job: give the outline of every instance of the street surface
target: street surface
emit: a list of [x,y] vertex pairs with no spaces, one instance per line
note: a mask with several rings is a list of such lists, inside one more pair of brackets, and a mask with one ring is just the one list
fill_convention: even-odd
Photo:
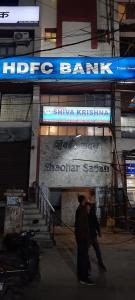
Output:
[[23,299],[36,300],[52,300],[56,299],[63,300],[73,300],[92,299],[97,300],[102,298],[104,300],[129,300],[135,298],[135,236],[125,233],[120,232],[114,233],[108,232],[107,230],[103,230],[102,238],[100,238],[100,244],[101,246],[105,264],[107,268],[107,272],[99,271],[96,260],[95,254],[93,250],[90,252],[92,264],[92,277],[96,284],[95,286],[83,286],[78,283],[76,276],[76,246],[73,233],[67,229],[63,230],[59,228],[55,232],[56,246],[50,249],[45,249],[41,255],[40,264],[40,270],[41,278],[36,280],[27,287],[24,291]]

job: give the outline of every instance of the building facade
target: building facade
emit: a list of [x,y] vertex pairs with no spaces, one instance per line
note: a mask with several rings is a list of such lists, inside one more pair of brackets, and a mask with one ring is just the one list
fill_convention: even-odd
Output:
[[[124,200],[124,209],[128,204],[127,196],[127,190],[133,205],[135,200],[135,181],[134,177],[135,161],[134,157],[135,151],[134,132],[134,81],[106,80],[83,79],[83,72],[82,63],[84,59],[103,57],[133,56],[132,41],[134,34],[134,28],[132,24],[134,0],[131,10],[129,1],[121,1],[117,3],[113,1],[88,1],[55,0],[31,1],[19,0],[21,1],[12,1],[13,7],[22,8],[23,18],[25,9],[39,8],[39,21],[36,14],[35,19],[22,21],[22,16],[19,11],[20,20],[10,23],[2,12],[10,13],[11,7],[7,10],[10,1],[1,1],[0,24],[0,58],[19,57],[35,57],[55,59],[75,59],[79,58],[79,66],[74,67],[73,74],[79,73],[79,79],[70,79],[56,78],[32,80],[28,77],[4,80],[0,81],[1,105],[0,128],[1,132],[0,139],[0,167],[2,171],[0,176],[1,188],[1,200],[5,190],[9,188],[18,188],[24,190],[28,200],[28,191],[35,181],[40,185],[44,184],[50,191],[50,201],[57,211],[59,224],[61,218],[66,224],[74,225],[74,214],[77,204],[77,197],[79,193],[85,194],[90,201],[95,201],[97,206],[97,212],[103,221],[110,212],[115,216],[123,215],[125,210],[122,209]],[[97,72],[96,66],[87,65],[87,72]],[[65,68],[71,68],[67,64]],[[51,113],[53,117],[47,117]],[[5,11],[3,6],[7,6]],[[106,119],[108,110],[108,119]]]

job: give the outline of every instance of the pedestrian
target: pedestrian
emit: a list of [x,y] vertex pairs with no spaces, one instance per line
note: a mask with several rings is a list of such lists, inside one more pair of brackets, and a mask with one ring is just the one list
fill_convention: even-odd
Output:
[[[97,237],[97,234],[100,238],[101,236],[101,232],[100,227],[96,214],[94,204],[93,206],[90,202],[86,202],[85,204],[86,210],[88,216],[89,232],[89,249],[92,245],[95,251],[98,263],[99,268],[103,270],[104,271],[106,271],[106,268],[103,262],[103,260],[102,256],[101,251]],[[89,272],[91,269],[91,265],[89,262]]]
[[84,195],[79,195],[78,198],[79,205],[76,211],[75,218],[75,234],[77,246],[77,271],[78,279],[81,284],[92,285],[94,285],[94,283],[89,277],[88,279],[89,263],[88,247],[89,245],[89,229],[88,218],[85,205],[86,201],[86,199]]

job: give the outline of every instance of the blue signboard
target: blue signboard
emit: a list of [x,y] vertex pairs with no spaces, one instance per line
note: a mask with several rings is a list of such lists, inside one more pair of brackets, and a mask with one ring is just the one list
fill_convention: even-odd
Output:
[[42,117],[43,122],[52,123],[56,122],[65,123],[81,123],[79,124],[88,123],[110,123],[111,115],[111,109],[107,107],[70,107],[50,106],[43,106],[43,119]]
[[10,79],[33,80],[82,80],[108,80],[135,79],[135,58],[133,57],[122,58],[100,57],[73,57],[32,57],[20,56],[10,58],[0,59],[0,79]]
[[134,175],[135,177],[135,163],[128,163],[130,164],[126,164],[126,174],[129,175]]

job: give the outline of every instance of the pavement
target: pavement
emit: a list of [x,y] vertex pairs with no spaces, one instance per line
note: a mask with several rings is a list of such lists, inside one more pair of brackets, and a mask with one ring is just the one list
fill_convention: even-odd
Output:
[[76,274],[76,245],[73,232],[71,230],[64,228],[57,228],[55,231],[56,246],[52,248],[44,250],[41,255],[40,262],[40,277],[26,287],[23,294],[23,299],[36,300],[53,300],[56,298],[60,300],[79,300],[92,299],[97,300],[101,298],[104,300],[129,300],[135,298],[135,236],[132,235],[126,232],[119,231],[115,233],[110,232],[105,229],[99,241],[102,251],[104,262],[107,268],[107,272],[99,271],[94,251],[91,248],[90,254],[92,265],[92,277],[96,284],[95,286],[83,286],[77,281]]

